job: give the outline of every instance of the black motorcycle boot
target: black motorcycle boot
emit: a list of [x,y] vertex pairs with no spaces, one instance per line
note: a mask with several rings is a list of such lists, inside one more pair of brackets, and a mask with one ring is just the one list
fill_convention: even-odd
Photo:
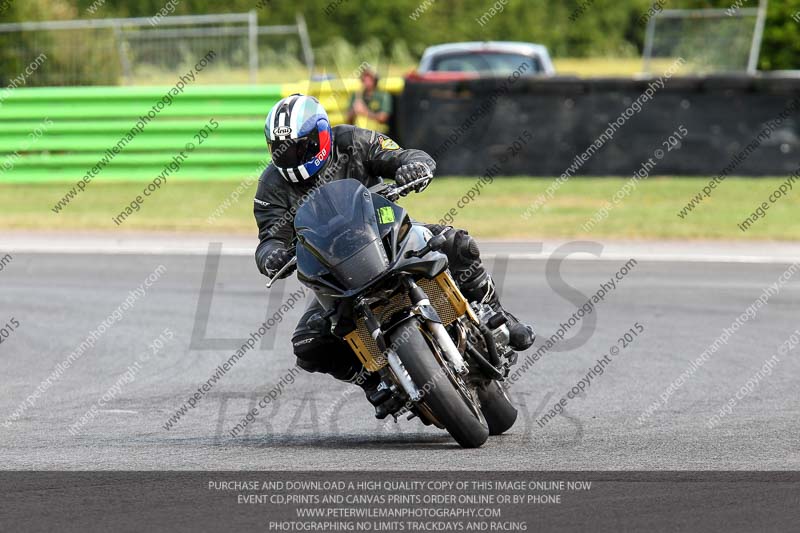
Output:
[[504,315],[510,336],[509,346],[515,351],[520,352],[528,349],[534,344],[535,334],[531,325],[521,323],[516,316],[504,309],[499,301],[493,280],[482,264],[477,244],[465,231],[452,229],[447,232],[448,240],[447,253],[451,272],[463,295],[471,302],[477,302],[487,304],[495,311]]
[[519,352],[525,351],[533,345],[536,336],[532,326],[521,322],[517,317],[502,307],[492,279],[487,273],[486,279],[476,286],[462,286],[461,291],[468,300],[487,304],[496,312],[500,313],[506,317],[506,325],[509,331],[509,345],[514,351]]
[[377,407],[389,398],[392,395],[388,389],[379,389],[381,380],[378,374],[363,368],[353,383],[361,387],[364,392],[367,399],[373,406]]
[[376,408],[376,417],[381,418],[385,418],[386,414],[382,406],[392,395],[390,390],[386,388],[380,388],[381,383],[381,379],[378,373],[369,371],[359,363],[359,368],[351,367],[346,374],[334,375],[339,380],[359,386],[364,392],[367,400],[372,406]]

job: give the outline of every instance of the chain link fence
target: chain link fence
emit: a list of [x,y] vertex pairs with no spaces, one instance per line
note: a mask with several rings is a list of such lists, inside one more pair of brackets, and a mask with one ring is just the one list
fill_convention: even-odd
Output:
[[646,31],[643,72],[651,73],[680,57],[686,60],[684,72],[698,74],[729,73],[756,73],[766,15],[766,1],[762,0],[759,8],[693,9],[664,10],[649,19]]
[[0,24],[0,78],[12,79],[37,57],[44,53],[48,59],[28,85],[51,86],[123,85],[147,85],[172,84],[174,73],[185,69],[212,50],[216,53],[215,66],[204,75],[202,83],[227,84],[246,84],[293,81],[308,76],[314,67],[314,56],[304,18],[298,13],[295,24],[259,26],[256,11],[248,13],[211,15],[31,22]]

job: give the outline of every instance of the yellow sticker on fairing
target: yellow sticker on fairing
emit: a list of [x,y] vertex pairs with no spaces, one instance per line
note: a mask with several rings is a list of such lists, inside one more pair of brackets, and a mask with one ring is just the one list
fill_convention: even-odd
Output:
[[396,150],[400,149],[399,145],[392,139],[387,137],[383,137],[380,142],[381,148],[385,150]]

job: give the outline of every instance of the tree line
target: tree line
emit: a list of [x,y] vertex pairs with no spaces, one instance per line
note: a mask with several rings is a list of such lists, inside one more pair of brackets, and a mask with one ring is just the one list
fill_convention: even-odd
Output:
[[[376,40],[388,51],[400,45],[416,59],[426,46],[449,41],[478,40],[512,40],[536,42],[547,45],[554,57],[635,57],[641,55],[645,33],[644,17],[660,9],[713,7],[726,9],[756,7],[758,0],[228,0],[15,0],[3,0],[0,4],[0,21],[122,17],[152,17],[168,8],[171,15],[258,11],[259,24],[285,24],[294,22],[296,12],[302,12],[307,22],[313,46],[319,49],[334,41],[344,39],[354,46]],[[766,70],[800,68],[800,0],[770,0],[759,68]],[[4,71],[9,67],[0,50],[0,70]]]

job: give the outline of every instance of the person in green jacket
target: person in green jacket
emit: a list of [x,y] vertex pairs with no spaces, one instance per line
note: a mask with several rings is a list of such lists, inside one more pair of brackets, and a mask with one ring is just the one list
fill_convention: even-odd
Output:
[[363,70],[360,77],[363,89],[359,92],[352,94],[348,106],[347,123],[386,133],[393,109],[392,98],[390,94],[377,88],[379,79],[377,73],[369,67]]

